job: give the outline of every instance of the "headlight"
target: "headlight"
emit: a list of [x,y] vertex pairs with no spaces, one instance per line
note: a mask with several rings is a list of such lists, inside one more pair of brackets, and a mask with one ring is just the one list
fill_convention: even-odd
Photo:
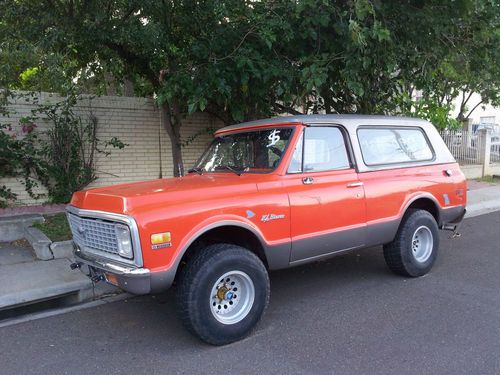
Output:
[[132,259],[133,255],[132,244],[130,231],[128,226],[120,224],[115,224],[115,231],[117,240],[118,248],[118,252],[120,256],[125,258]]

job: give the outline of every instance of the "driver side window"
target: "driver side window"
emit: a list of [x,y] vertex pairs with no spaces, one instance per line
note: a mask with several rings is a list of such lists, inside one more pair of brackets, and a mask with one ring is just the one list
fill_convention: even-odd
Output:
[[349,160],[343,135],[339,129],[335,127],[310,127],[306,129],[298,142],[288,169],[288,173],[313,172],[344,169],[350,168]]

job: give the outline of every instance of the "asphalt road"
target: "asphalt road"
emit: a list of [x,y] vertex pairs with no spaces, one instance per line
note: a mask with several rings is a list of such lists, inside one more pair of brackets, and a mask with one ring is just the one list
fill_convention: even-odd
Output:
[[465,220],[461,238],[449,239],[449,233],[443,232],[440,252],[437,263],[431,273],[419,279],[407,279],[393,275],[386,269],[380,248],[365,250],[318,263],[271,274],[271,302],[263,321],[248,339],[223,347],[211,347],[190,336],[180,325],[174,314],[172,293],[154,297],[140,297],[7,327],[0,328],[0,374],[154,373],[163,374],[187,373],[237,374],[500,374],[500,212]]

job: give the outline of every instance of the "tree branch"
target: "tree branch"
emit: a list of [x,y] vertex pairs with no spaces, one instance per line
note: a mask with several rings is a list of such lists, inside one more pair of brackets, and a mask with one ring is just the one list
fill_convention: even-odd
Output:
[[465,117],[465,118],[469,118],[469,117],[478,106],[484,103],[484,99],[483,99],[473,107]]
[[218,59],[216,57],[215,60],[220,61],[222,61],[229,58],[233,56],[241,46],[249,35],[255,30],[255,27],[251,27],[243,37],[237,46],[227,55]]
[[279,103],[276,102],[272,105],[274,105],[274,107],[278,109],[282,112],[286,112],[290,113],[294,115],[301,115],[305,114],[301,112],[296,110],[293,108],[286,106],[283,105]]
[[124,46],[110,41],[103,41],[103,44],[111,50],[117,53],[119,57],[126,61],[133,66],[139,67],[142,72],[145,76],[155,88],[158,88],[160,84],[156,73],[150,69],[148,60],[134,53],[129,50]]
[[[466,100],[465,101],[464,103],[463,101],[464,108],[468,102],[473,94],[473,91],[471,90]],[[465,91],[464,93],[464,98],[465,96]]]

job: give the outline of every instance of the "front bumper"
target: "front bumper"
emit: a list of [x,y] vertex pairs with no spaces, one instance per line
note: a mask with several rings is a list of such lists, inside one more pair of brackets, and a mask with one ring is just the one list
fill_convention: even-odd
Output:
[[[76,245],[74,251],[74,256],[79,268],[89,277],[102,276],[103,279],[112,284],[117,286],[122,289],[133,294],[147,294],[153,292],[152,283],[152,274],[150,270],[145,268],[139,268],[108,261],[90,254],[82,252]],[[113,282],[110,281],[112,277]]]

